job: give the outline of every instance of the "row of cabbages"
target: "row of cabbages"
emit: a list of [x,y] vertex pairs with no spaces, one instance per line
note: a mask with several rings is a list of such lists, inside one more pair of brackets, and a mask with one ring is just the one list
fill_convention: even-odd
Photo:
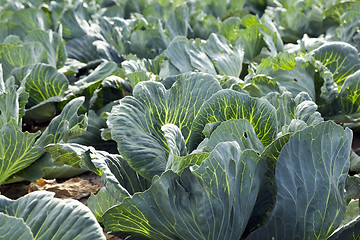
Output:
[[102,227],[108,232],[119,232],[129,239],[341,239],[357,239],[360,235],[359,201],[356,197],[360,187],[360,157],[351,149],[352,131],[358,131],[360,118],[359,2],[321,1],[224,1],[115,1],[111,0],[55,1],[0,1],[0,184],[43,178],[66,178],[91,170],[100,176],[104,187],[88,199],[87,207],[76,201],[55,199],[49,192],[34,192],[14,201],[0,195],[0,235],[7,239],[105,239]]

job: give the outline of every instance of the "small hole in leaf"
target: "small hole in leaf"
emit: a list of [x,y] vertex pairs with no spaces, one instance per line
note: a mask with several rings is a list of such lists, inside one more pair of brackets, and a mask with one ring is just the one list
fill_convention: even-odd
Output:
[[298,80],[296,78],[292,79],[296,82],[298,82]]
[[243,134],[244,138],[247,138],[247,133],[245,131]]

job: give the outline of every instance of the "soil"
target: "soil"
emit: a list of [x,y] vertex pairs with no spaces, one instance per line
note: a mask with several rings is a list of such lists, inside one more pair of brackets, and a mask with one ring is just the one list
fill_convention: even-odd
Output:
[[354,131],[353,139],[352,148],[356,154],[357,153],[359,156],[360,154],[360,132],[356,132],[356,134]]

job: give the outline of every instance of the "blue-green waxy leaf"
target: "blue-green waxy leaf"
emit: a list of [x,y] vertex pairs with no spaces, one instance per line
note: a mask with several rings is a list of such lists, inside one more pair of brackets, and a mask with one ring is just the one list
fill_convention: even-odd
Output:
[[187,150],[185,145],[185,141],[180,130],[176,125],[172,124],[167,124],[163,126],[162,125],[161,129],[164,133],[164,136],[167,142],[167,144],[170,150],[174,155],[179,156],[183,156],[187,154]]
[[76,82],[76,85],[85,84],[89,84],[100,81],[112,74],[115,75],[119,73],[119,69],[117,64],[114,62],[108,61],[110,62],[104,62],[99,65],[93,72],[86,77]]
[[23,39],[25,37],[26,33],[26,32],[23,26],[20,25],[12,22],[1,22],[0,25],[0,42],[4,42],[4,41],[7,37],[11,35],[15,35],[20,37],[20,39]]
[[352,239],[359,239],[360,237],[360,216],[357,217],[357,218],[350,222],[346,225],[336,230],[328,239],[329,240],[333,240]]
[[67,41],[65,46],[67,55],[68,58],[77,60],[84,63],[87,63],[98,60],[100,57],[97,51],[96,46],[92,43],[98,38],[87,36],[89,35],[84,34],[77,38],[71,39]]
[[169,58],[174,66],[182,73],[190,72],[193,68],[191,65],[189,57],[185,51],[185,47],[188,41],[189,40],[185,37],[177,36],[179,37],[174,38],[172,42],[170,43],[168,47],[164,52],[165,56]]
[[317,60],[321,61],[324,65],[326,67],[330,70],[333,75],[334,80],[338,86],[342,86],[344,82],[345,78],[354,73],[360,69],[360,61],[358,55],[359,54],[356,48],[347,43],[343,42],[329,42],[312,51],[310,54]]
[[[107,151],[113,153],[117,152],[116,147],[116,143],[113,141],[106,141],[102,138],[102,134],[105,134],[101,131],[105,129],[108,131],[109,129],[107,128],[106,119],[103,118],[100,113],[96,113],[92,110],[91,109],[88,113],[88,123],[86,131],[83,135],[69,139],[68,142],[81,144],[82,145],[88,146],[92,146],[98,150],[102,150]],[[110,140],[111,138],[107,139]]]
[[84,92],[92,97],[92,96],[101,83],[108,77],[113,75],[117,76],[120,72],[120,69],[116,63],[111,61],[107,62],[103,62],[98,66],[96,67],[94,71],[89,74],[89,75],[75,82],[75,84],[69,86],[69,94],[83,94]]
[[85,30],[81,27],[81,25],[86,26],[87,22],[82,19],[78,16],[75,13],[73,9],[66,9],[63,13],[61,21],[63,28],[63,35],[66,40],[70,39],[79,38],[85,35],[87,35],[86,34]]
[[96,195],[91,194],[87,201],[87,205],[92,212],[95,216],[98,221],[98,222],[102,222],[102,217],[105,212],[112,207],[122,202],[113,197],[105,187],[104,187],[100,189]]
[[342,114],[351,115],[353,115],[355,119],[356,117],[360,119],[360,70],[349,76],[344,80],[344,83],[341,89],[337,98],[338,110],[340,110]]
[[214,75],[218,75],[216,74],[238,77],[241,73],[244,54],[241,45],[237,44],[233,47],[230,44],[223,36],[215,34],[211,34],[208,40],[204,41],[199,39],[191,39],[189,40],[185,37],[175,37],[163,54],[170,60],[171,64],[177,68],[182,73],[197,70]]
[[[31,232],[16,239],[54,240],[61,239],[66,240],[81,239],[86,240],[95,239],[104,240],[106,239],[99,224],[97,223],[96,219],[89,210],[89,209],[79,202],[74,200],[64,200],[53,198],[54,193],[41,191],[37,191],[26,195],[16,200],[10,200],[4,196],[0,196],[0,222],[4,215],[11,217],[13,222],[15,218],[21,220],[28,228]],[[25,238],[25,236],[33,236],[33,238]],[[23,230],[24,226],[22,226],[19,231]],[[15,239],[13,238],[5,238],[8,239]]]
[[266,168],[258,155],[252,149],[241,152],[240,148],[236,142],[228,142],[218,144],[207,159],[200,165],[185,169],[180,176],[170,171],[165,172],[159,177],[154,177],[152,186],[145,192],[136,194],[131,198],[127,198],[120,204],[107,211],[102,218],[106,230],[127,232],[140,234],[153,239],[173,239],[200,240],[223,239],[238,240],[242,235],[255,202],[261,182],[262,176]]
[[318,124],[324,120],[319,112],[317,112],[317,106],[311,99],[309,95],[305,92],[300,92],[294,99],[290,92],[285,92],[280,95],[280,94],[276,92],[268,93],[264,98],[268,100],[276,109],[278,131],[282,131],[277,134],[282,135],[300,130],[304,127]]
[[276,92],[280,93],[281,91],[280,87],[276,80],[276,79],[273,78],[268,76],[262,75],[257,75],[248,80],[247,79],[242,89],[248,91],[251,97],[262,97],[272,92]]
[[344,129],[332,122],[324,122],[314,126],[309,127],[291,136],[287,144],[283,147],[277,160],[275,173],[276,201],[274,208],[266,223],[250,235],[247,239],[261,239],[265,236],[277,239],[324,239],[330,235],[341,222],[345,209],[346,202],[344,196],[345,181],[349,170],[350,163],[349,159],[351,147],[352,133],[350,129]]
[[2,63],[3,69],[4,78],[7,79],[10,75],[11,71],[16,67],[24,67],[32,65],[38,63],[42,62],[46,62],[47,56],[46,52],[44,48],[40,43],[36,42],[26,43],[17,45],[13,44],[0,44],[0,62]]
[[40,42],[47,52],[48,60],[47,62],[52,66],[58,69],[64,66],[65,65],[66,57],[65,46],[62,37],[57,33],[51,31],[46,31],[40,30],[38,29],[31,32],[27,35],[25,41],[28,42]]
[[113,154],[103,151],[98,151],[93,148],[74,143],[60,143],[56,144],[50,144],[45,147],[44,150],[50,153],[53,159],[71,166],[84,168],[94,172],[101,176],[101,180],[109,193],[115,200],[119,202],[124,198],[130,196],[136,192],[140,192],[145,190],[149,187],[147,181],[138,175],[119,154]]
[[270,102],[275,108],[276,109],[277,121],[277,125],[279,130],[286,124],[290,124],[291,120],[295,118],[295,111],[296,105],[292,95],[290,92],[285,92],[281,94],[280,94],[276,92],[272,92],[263,97]]
[[159,175],[165,170],[166,164],[170,150],[168,144],[161,127],[167,124],[174,124],[179,128],[186,144],[190,135],[190,130],[192,123],[202,104],[221,88],[217,80],[209,75],[201,73],[191,73],[178,76],[176,84],[167,91],[162,84],[155,82],[141,82],[137,84],[133,91],[133,97],[126,97],[120,100],[120,105],[114,106],[108,120],[108,124],[111,131],[112,138],[117,142],[119,152],[139,174],[149,179],[155,175]]
[[19,239],[30,240],[34,239],[33,234],[32,236],[31,230],[25,223],[22,219],[11,216],[5,215],[4,213],[0,212],[0,234],[1,238],[9,240],[17,240]]
[[256,69],[256,74],[261,74],[275,78],[279,85],[286,88],[286,90],[290,92],[294,96],[298,95],[299,93],[303,91],[308,93],[313,101],[316,101],[316,96],[314,80],[315,69],[313,65],[305,59],[300,57],[295,57],[295,55],[287,53],[279,53],[276,57],[272,58],[263,59],[261,63]]
[[274,179],[276,162],[283,146],[287,143],[291,135],[292,134],[287,134],[277,138],[269,145],[265,149],[261,154],[261,159],[267,163],[267,169],[264,175],[264,181],[260,188],[260,193],[257,199],[256,198],[256,203],[247,227],[251,232],[256,228],[258,228],[259,224],[263,224],[267,220],[263,217],[266,216],[271,212],[275,199]]
[[35,161],[35,160],[41,156],[42,152],[42,147],[38,146],[33,146],[36,139],[40,134],[40,132],[34,133],[22,132],[19,128],[17,121],[13,119],[1,127],[0,132],[0,184],[2,183],[12,175],[25,168]]
[[266,44],[261,33],[260,28],[263,27],[261,24],[254,24],[250,26],[249,25],[246,29],[242,29],[238,30],[239,41],[244,48],[244,62],[249,63],[253,61],[255,57],[259,55],[264,47],[266,47]]
[[207,152],[211,152],[219,142],[236,141],[239,145],[240,149],[243,151],[247,149],[251,149],[259,153],[263,152],[264,148],[263,144],[258,138],[255,132],[253,127],[247,119],[231,119],[221,123],[212,133],[210,137],[206,143],[204,147],[203,151]]
[[30,8],[26,8],[18,11],[17,12],[16,10],[12,16],[12,22],[16,23],[24,27],[26,31],[37,29],[46,30],[50,29],[51,23],[50,24],[50,19],[46,12],[41,9]]
[[213,63],[219,75],[226,75],[230,76],[239,77],[242,69],[242,63],[244,54],[243,49],[241,49],[240,45],[237,45],[234,50],[231,49],[227,40],[221,35],[211,34],[204,46],[205,53],[209,56]]
[[127,162],[118,154],[110,154],[106,152],[102,151],[87,151],[83,157],[83,161],[88,164],[90,160],[95,167],[101,174],[101,179],[104,185],[111,195],[118,201],[120,201],[127,197],[139,192],[145,191],[149,186],[149,182],[143,178],[131,168]]
[[261,99],[253,98],[245,94],[230,90],[222,90],[215,94],[206,102],[204,104],[196,117],[192,126],[189,147],[189,151],[194,150],[204,137],[202,132],[206,124],[216,122],[220,122],[232,119],[247,119],[254,128],[255,132],[262,143],[266,146],[272,142],[276,136],[277,130],[276,114],[275,109],[268,101]]
[[187,32],[189,27],[189,22],[188,24],[189,18],[189,9],[187,5],[182,5],[177,7],[176,7],[174,11],[171,11],[165,23],[165,28],[169,34],[172,39],[177,36],[187,36]]
[[197,69],[203,72],[208,73],[212,75],[216,75],[217,74],[214,66],[210,59],[204,51],[203,46],[203,44],[200,39],[196,39],[194,40],[189,40],[187,44],[185,46],[186,53],[187,53],[190,59],[190,62],[193,68]]
[[88,118],[84,115],[77,116],[77,112],[83,103],[84,101],[84,97],[80,97],[70,101],[70,102],[66,104],[62,111],[59,115],[52,119],[48,126],[40,137],[37,141],[40,145],[45,146],[51,143],[57,143],[61,141],[61,140],[65,142],[69,139],[83,134],[86,130]]
[[0,128],[6,123],[11,121],[13,119],[18,123],[23,115],[24,108],[27,101],[28,94],[24,92],[24,87],[22,86],[18,89],[16,89],[15,82],[14,78],[8,79],[5,84],[2,78],[2,69],[0,63]]
[[52,156],[55,161],[59,161],[72,166],[79,167],[90,170],[101,176],[101,180],[104,186],[96,195],[91,195],[88,201],[88,206],[94,214],[97,219],[101,222],[103,213],[115,205],[120,203],[124,198],[132,195],[137,192],[145,191],[149,186],[148,182],[137,174],[119,154],[110,154],[106,152],[94,150],[94,148],[81,145],[74,143],[63,143],[61,144],[51,144],[45,147],[45,151],[48,151]]
[[180,157],[172,153],[169,154],[169,157],[167,163],[166,170],[171,170],[175,173],[179,174],[187,167],[191,165],[201,165],[201,164],[205,159],[209,157],[210,153],[206,152],[202,152],[198,153],[192,153],[185,156]]
[[158,55],[164,50],[165,50],[168,44],[169,40],[163,31],[160,21],[151,28],[144,30],[137,29],[131,34],[130,43],[130,47],[132,52],[136,54],[140,58],[149,58],[153,59]]
[[43,64],[37,64],[31,68],[30,74],[27,75],[23,81],[25,81],[25,87],[26,91],[30,94],[28,101],[28,107],[32,107],[50,98],[55,97],[61,97],[67,89],[69,84],[68,80],[63,74],[59,72],[53,67],[49,65]]

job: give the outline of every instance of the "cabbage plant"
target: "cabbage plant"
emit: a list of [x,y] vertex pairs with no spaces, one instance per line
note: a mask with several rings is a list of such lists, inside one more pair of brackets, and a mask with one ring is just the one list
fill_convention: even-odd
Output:
[[93,213],[74,202],[54,199],[50,193],[31,193],[15,201],[0,195],[0,235],[10,239],[104,238],[95,219],[109,232],[125,234],[130,239],[265,239],[359,239],[359,206],[354,207],[360,186],[360,157],[351,149],[352,131],[356,134],[360,120],[359,3],[355,1],[291,0],[267,1],[235,0],[215,1],[90,0],[76,1],[0,0],[0,184],[25,180],[34,181],[40,178],[67,178],[89,170],[100,175],[103,187],[86,202]]

